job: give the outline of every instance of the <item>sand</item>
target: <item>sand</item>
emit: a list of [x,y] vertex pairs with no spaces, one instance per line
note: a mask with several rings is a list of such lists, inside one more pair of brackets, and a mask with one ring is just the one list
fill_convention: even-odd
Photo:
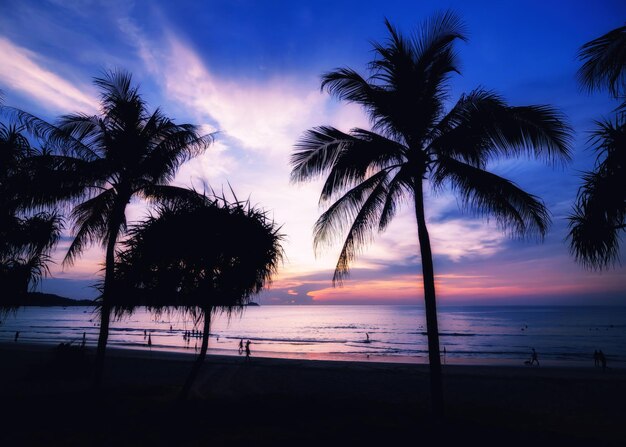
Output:
[[176,396],[191,366],[192,357],[186,355],[126,350],[108,350],[104,386],[98,391],[91,390],[89,376],[94,351],[88,351],[83,359],[75,356],[63,357],[52,347],[7,343],[0,346],[1,401],[3,410],[0,445],[114,445],[118,446],[241,445],[390,445],[417,444],[457,445],[472,443],[487,445],[623,445],[626,438],[626,370],[610,369],[604,372],[591,366],[582,368],[447,365],[444,369],[446,416],[443,426],[433,425],[428,412],[428,369],[426,365],[361,362],[318,361],[254,358],[247,364],[242,357],[210,356],[205,363],[189,401],[179,402]]

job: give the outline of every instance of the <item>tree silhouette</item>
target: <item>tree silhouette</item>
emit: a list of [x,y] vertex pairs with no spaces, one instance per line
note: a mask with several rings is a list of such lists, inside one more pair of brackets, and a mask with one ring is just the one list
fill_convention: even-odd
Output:
[[116,243],[126,232],[126,206],[136,197],[159,203],[168,203],[189,195],[189,190],[168,185],[183,162],[204,152],[213,139],[212,135],[200,135],[196,126],[189,124],[176,124],[159,109],[151,112],[133,84],[131,75],[123,71],[108,71],[102,77],[93,79],[100,92],[100,114],[94,116],[81,113],[62,116],[56,126],[23,112],[17,112],[18,119],[33,133],[46,141],[51,147],[60,148],[68,160],[67,165],[58,170],[67,185],[71,185],[69,197],[75,198],[76,187],[80,186],[80,203],[74,207],[70,215],[75,235],[63,261],[71,265],[88,245],[101,242],[106,252],[104,281],[99,303],[101,318],[95,365],[94,384],[99,384],[102,376],[110,319]]
[[50,252],[58,241],[62,227],[62,219],[57,211],[44,211],[39,208],[37,199],[43,195],[42,188],[50,187],[42,176],[41,166],[49,165],[45,151],[34,148],[22,133],[23,129],[16,126],[0,123],[0,285],[1,293],[0,308],[5,311],[18,307],[30,286],[34,286],[48,271]]
[[130,236],[119,253],[116,271],[116,296],[121,299],[111,302],[118,314],[132,312],[137,305],[144,305],[157,313],[169,308],[189,314],[198,322],[202,321],[202,343],[200,353],[181,391],[181,397],[186,398],[206,356],[212,315],[223,312],[229,315],[241,312],[252,296],[268,285],[282,258],[281,235],[273,222],[268,219],[265,213],[246,202],[229,202],[223,198],[211,198],[197,194],[196,198],[160,207],[158,213],[131,229]]
[[578,73],[578,78],[582,85],[590,91],[607,89],[613,98],[623,101],[617,109],[615,119],[596,121],[589,143],[597,155],[594,171],[583,174],[583,184],[579,191],[573,212],[570,216],[570,249],[576,260],[587,268],[604,269],[619,261],[619,253],[621,237],[626,227],[626,42],[626,26],[616,29],[584,45],[579,52],[579,59],[584,62]]
[[321,87],[339,99],[361,105],[369,116],[373,130],[354,128],[348,134],[330,126],[317,127],[307,131],[297,144],[291,160],[293,182],[307,181],[326,174],[319,202],[328,207],[315,224],[314,237],[316,249],[333,242],[339,233],[347,232],[332,281],[338,283],[348,274],[349,264],[374,233],[385,231],[404,200],[414,203],[422,266],[428,341],[432,404],[435,417],[443,416],[443,398],[433,261],[425,214],[424,188],[429,184],[437,190],[449,185],[465,205],[482,214],[492,215],[500,226],[517,235],[546,234],[550,215],[542,202],[513,183],[486,170],[488,162],[494,159],[526,154],[551,161],[568,159],[570,132],[560,113],[550,106],[510,106],[497,94],[480,88],[463,96],[446,112],[450,76],[459,72],[453,43],[465,39],[463,25],[453,12],[445,12],[432,18],[411,38],[403,36],[387,21],[389,38],[384,44],[374,43],[375,58],[368,65],[370,77],[365,78],[351,68],[339,68],[323,75]]

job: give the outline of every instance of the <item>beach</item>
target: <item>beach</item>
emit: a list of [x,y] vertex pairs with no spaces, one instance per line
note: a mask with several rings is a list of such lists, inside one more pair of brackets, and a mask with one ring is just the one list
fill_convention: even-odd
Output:
[[89,376],[94,351],[88,350],[84,355],[63,353],[56,348],[34,344],[4,343],[0,345],[3,415],[0,445],[315,445],[396,445],[426,441],[446,445],[457,445],[471,438],[484,445],[622,445],[626,435],[626,371],[620,368],[603,370],[592,367],[546,367],[458,365],[444,365],[446,417],[442,425],[433,424],[428,411],[428,367],[417,364],[300,360],[253,357],[249,363],[243,357],[209,356],[192,391],[192,397],[186,402],[177,401],[177,394],[190,368],[193,357],[185,354],[108,349],[103,386],[98,391],[91,390]]

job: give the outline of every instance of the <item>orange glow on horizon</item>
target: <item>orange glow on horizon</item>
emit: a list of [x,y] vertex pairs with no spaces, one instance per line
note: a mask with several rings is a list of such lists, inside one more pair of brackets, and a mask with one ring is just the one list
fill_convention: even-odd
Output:
[[[526,276],[506,276],[465,275],[445,274],[436,276],[435,283],[438,298],[446,302],[462,301],[467,302],[474,299],[500,301],[504,301],[508,298],[525,297],[568,296],[597,293],[598,290],[621,290],[618,282],[611,285],[607,284],[606,278],[590,277],[578,275],[574,281],[570,278],[543,276],[535,276],[535,281],[529,282]],[[312,290],[307,293],[315,303],[344,303],[388,300],[398,302],[422,302],[423,294],[421,275],[404,275],[387,279],[349,280],[339,287],[326,286]]]

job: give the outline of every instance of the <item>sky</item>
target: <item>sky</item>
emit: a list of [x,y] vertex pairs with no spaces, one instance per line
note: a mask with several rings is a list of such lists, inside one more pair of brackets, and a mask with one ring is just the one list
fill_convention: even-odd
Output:
[[[377,235],[360,255],[343,287],[333,288],[331,280],[341,241],[317,254],[313,251],[312,227],[322,211],[318,206],[320,182],[294,185],[289,182],[289,156],[302,132],[317,125],[332,125],[346,131],[354,127],[369,127],[368,119],[357,106],[338,102],[320,90],[320,74],[345,65],[366,75],[366,64],[373,58],[372,44],[386,39],[385,17],[403,33],[412,33],[433,14],[450,8],[464,20],[469,40],[457,46],[462,73],[452,78],[451,101],[480,86],[497,92],[512,105],[551,104],[565,113],[575,131],[572,162],[554,167],[526,158],[495,162],[489,168],[543,199],[552,214],[552,224],[544,241],[512,239],[498,230],[494,222],[461,210],[452,192],[427,193],[426,213],[433,246],[437,292],[439,304],[547,304],[626,304],[626,267],[619,266],[604,272],[587,271],[573,261],[566,242],[567,222],[583,172],[593,168],[594,158],[587,142],[594,120],[609,116],[616,105],[605,92],[587,94],[576,84],[577,52],[582,44],[623,24],[626,4],[620,1],[384,1],[235,1],[2,0],[0,7],[0,85],[5,102],[51,121],[63,114],[77,112],[98,113],[98,92],[91,80],[110,68],[130,71],[151,109],[159,107],[178,123],[195,123],[207,132],[218,132],[216,140],[205,154],[183,165],[175,180],[176,185],[198,187],[206,183],[218,191],[230,184],[239,198],[247,198],[270,214],[285,235],[285,260],[270,289],[258,297],[261,304],[420,304],[423,300],[420,259],[413,209],[407,204],[384,234]],[[39,290],[75,298],[93,298],[98,293],[92,286],[100,277],[104,255],[100,246],[91,247],[73,267],[60,265],[72,235],[68,228],[55,253],[50,277],[43,280]],[[139,201],[130,203],[126,216],[130,222],[141,220],[150,211]]]

